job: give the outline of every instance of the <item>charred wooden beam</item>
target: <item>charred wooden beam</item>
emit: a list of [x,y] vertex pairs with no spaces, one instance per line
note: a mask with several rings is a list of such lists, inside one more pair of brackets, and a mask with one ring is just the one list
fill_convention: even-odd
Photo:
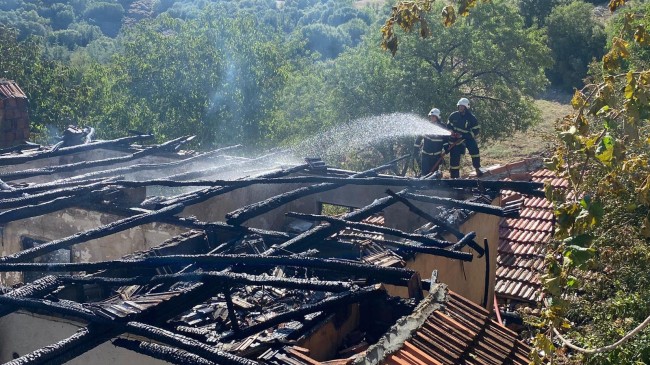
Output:
[[40,193],[46,191],[58,190],[63,189],[68,189],[93,184],[100,182],[108,182],[121,177],[113,177],[109,178],[90,179],[83,181],[69,181],[58,183],[54,183],[50,182],[41,184],[36,184],[23,187],[17,187],[13,190],[10,191],[6,190],[0,190],[0,199],[9,199],[17,197],[21,197],[27,195]]
[[[129,277],[131,278],[117,278],[94,276],[58,276],[58,280],[64,284],[98,284],[112,286],[145,285],[151,284],[152,285],[162,283],[171,284],[179,282],[208,282],[229,287],[243,285],[271,286],[280,288],[334,292],[343,292],[351,289],[353,285],[347,282],[334,281],[311,280],[295,278],[286,278],[267,276],[258,276],[239,273],[217,272],[194,272],[190,273],[180,273],[160,275]],[[35,269],[39,267],[31,267]],[[48,270],[53,268],[49,267]]]
[[[38,279],[24,286],[10,291],[3,296],[19,299],[22,298],[30,298],[35,299],[51,293],[55,289],[61,285],[60,281],[54,276],[50,275]],[[13,312],[16,310],[16,306],[2,306],[0,309],[0,318]]]
[[[227,223],[234,225],[240,225],[244,222],[252,218],[268,212],[297,199],[314,194],[334,189],[342,186],[341,184],[327,183],[320,183],[322,184],[313,185],[296,189],[288,192],[271,197],[263,201],[248,205],[227,214],[226,219]],[[364,177],[385,169],[389,168],[398,162],[410,156],[405,156],[392,161],[384,165],[356,174],[351,176],[350,179],[355,178]]]
[[503,208],[486,204],[478,203],[455,199],[440,197],[409,193],[401,194],[405,198],[439,205],[449,207],[464,209],[486,214],[494,215],[502,217],[518,217],[518,211],[513,216],[512,211],[510,214],[506,215]]
[[467,252],[463,252],[455,245],[449,249],[445,249],[437,247],[432,247],[417,245],[410,243],[391,240],[373,238],[371,240],[384,245],[389,245],[404,250],[419,253],[426,254],[460,260],[469,262],[473,260],[473,255]]
[[235,265],[250,267],[264,267],[287,266],[300,267],[347,273],[351,275],[358,275],[393,282],[401,282],[401,280],[410,278],[414,274],[412,270],[371,265],[354,261],[296,256],[231,255],[220,254],[206,254],[202,255],[179,255],[157,256],[135,259],[114,260],[90,263],[28,263],[4,260],[4,263],[0,258],[0,272],[15,271],[93,271],[105,269],[155,267],[174,265],[181,265],[196,264],[200,266],[216,268],[223,268]]
[[[427,213],[423,211],[413,204],[407,199],[402,196],[404,191],[397,193],[392,192],[390,189],[385,192],[408,207],[410,211],[411,211],[432,223],[439,226],[443,228],[454,235],[457,239],[461,239],[466,236],[454,227],[441,219],[434,217]],[[471,247],[478,253],[479,257],[482,257],[485,251],[473,240],[467,243]]]
[[174,168],[213,157],[217,152],[221,152],[228,149],[239,147],[237,146],[230,146],[182,160],[162,163],[156,163],[136,164],[128,166],[105,170],[91,172],[70,178],[55,181],[55,183],[61,183],[69,181],[94,179],[101,177],[121,175],[131,173],[152,170],[157,170],[157,171]]
[[39,149],[43,147],[41,145],[29,142],[30,143],[25,143],[9,147],[3,148],[0,149],[0,155],[15,152],[21,152],[27,150]]
[[132,161],[137,159],[157,153],[174,150],[176,146],[180,145],[190,138],[189,136],[184,136],[166,142],[161,144],[152,146],[140,151],[124,156],[91,161],[83,161],[75,163],[62,165],[50,166],[39,168],[4,173],[0,173],[0,179],[7,181],[19,180],[37,176],[50,175],[65,172],[74,171],[76,172],[80,170],[105,166]]
[[223,222],[202,222],[190,217],[179,217],[174,216],[170,217],[162,218],[161,222],[167,223],[193,229],[200,229],[208,231],[222,231],[243,234],[255,234],[265,238],[285,241],[295,236],[288,233],[279,231],[267,230],[257,228],[242,226],[233,226]]
[[424,245],[444,248],[452,245],[452,243],[450,242],[419,234],[408,233],[397,229],[374,225],[365,223],[348,221],[338,218],[322,215],[316,215],[291,212],[285,214],[290,217],[311,221],[325,221],[332,224],[336,224],[340,227],[348,227],[365,231],[377,232],[411,240],[423,243]]
[[70,188],[58,189],[32,195],[28,196],[23,196],[15,198],[0,199],[0,209],[9,209],[19,207],[27,206],[63,197],[70,197],[88,194],[93,190],[105,187],[107,183],[93,183],[82,186],[75,186]]
[[[0,257],[0,263],[19,262],[23,262],[59,249],[67,247],[93,239],[104,237],[119,232],[141,225],[156,221],[161,217],[179,213],[183,208],[182,204],[174,205],[155,211],[119,220],[103,226],[46,243],[6,256]],[[0,221],[2,220],[2,216],[5,212],[0,213]]]
[[253,178],[238,180],[228,180],[220,179],[180,181],[168,179],[156,179],[141,181],[119,181],[123,186],[135,187],[155,185],[172,187],[195,186],[229,186],[234,185],[247,186],[251,184],[310,184],[331,183],[339,186],[350,185],[369,185],[386,186],[409,187],[417,189],[439,189],[462,188],[470,189],[474,188],[505,189],[521,192],[528,195],[543,196],[543,184],[535,182],[525,182],[517,181],[515,185],[508,181],[481,181],[481,185],[474,180],[462,180],[456,179],[448,180],[413,179],[397,177],[352,177],[355,175],[348,177],[316,176],[301,176],[278,178]]
[[52,301],[40,299],[23,298],[11,297],[4,295],[0,297],[0,304],[7,310],[11,309],[13,311],[21,309],[33,312],[50,314],[63,317],[69,317],[76,318],[88,322],[97,322],[108,323],[110,320],[97,316],[93,311],[89,310],[80,304],[75,302],[66,300]]
[[219,350],[213,346],[210,346],[191,338],[162,329],[161,328],[138,322],[129,322],[126,329],[129,333],[140,336],[162,343],[188,351],[204,358],[208,360],[213,361],[219,364],[230,365],[254,365],[258,364],[257,362],[244,358]]
[[120,347],[139,353],[167,362],[175,364],[200,365],[218,365],[218,364],[184,350],[164,345],[156,344],[151,342],[123,339],[125,338],[117,338],[111,342],[116,346]]
[[[289,240],[279,245],[272,247],[263,253],[263,255],[268,256],[274,255],[280,252],[287,251],[291,252],[291,247],[311,242],[319,242],[336,232],[338,228],[328,223],[327,223],[308,230]],[[340,218],[347,221],[359,221],[379,212],[398,201],[395,197],[385,197],[377,200],[367,206],[353,212],[348,213]]]
[[118,146],[123,146],[128,145],[134,142],[151,139],[155,136],[151,135],[139,135],[137,136],[125,137],[107,141],[102,141],[81,145],[60,148],[56,150],[51,150],[28,155],[14,156],[0,156],[0,165],[14,165],[46,158],[61,156],[85,151],[102,148],[112,148]]
[[[187,205],[191,205],[200,203],[214,197],[237,189],[244,186],[227,186],[225,187],[213,187],[189,193],[179,195],[171,198],[160,204],[163,206],[179,203]],[[289,168],[272,172],[262,176],[270,178],[284,176],[296,172],[305,170],[308,166],[306,163]]]
[[0,212],[0,224],[27,218],[38,216],[68,208],[79,204],[80,200],[85,202],[97,200],[113,189],[109,188],[102,188],[104,189],[81,192],[75,196],[66,195],[47,201],[39,203],[22,206],[4,211]]
[[225,342],[242,339],[254,334],[282,323],[294,320],[303,321],[302,319],[305,315],[321,311],[331,311],[340,309],[343,306],[353,303],[357,303],[370,297],[375,296],[386,295],[385,289],[374,286],[362,288],[360,290],[332,296],[321,301],[319,303],[306,305],[278,315],[266,321],[252,325],[242,329],[238,332],[232,332],[225,335],[220,338],[220,342]]
[[231,292],[230,288],[224,288],[223,292],[227,307],[228,313],[228,317],[230,321],[231,325],[231,329],[236,333],[240,333],[240,328],[239,323],[237,319],[236,313],[232,299]]

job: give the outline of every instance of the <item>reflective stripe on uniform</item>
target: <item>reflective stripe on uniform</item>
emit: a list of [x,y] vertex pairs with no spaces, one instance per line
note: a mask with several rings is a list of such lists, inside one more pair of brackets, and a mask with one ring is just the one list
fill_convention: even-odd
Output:
[[470,157],[475,158],[480,157],[480,154],[476,154],[474,155],[470,155]]
[[454,130],[457,131],[464,133],[469,133],[469,131],[467,130],[456,127],[453,127]]
[[450,166],[450,170],[459,170],[460,168],[460,166]]
[[439,155],[441,154],[440,150],[439,152],[433,152],[429,153],[431,152],[422,151],[423,154],[435,156],[435,155]]
[[427,136],[424,136],[425,139],[435,142],[442,142],[443,140],[444,139],[438,138],[431,138]]

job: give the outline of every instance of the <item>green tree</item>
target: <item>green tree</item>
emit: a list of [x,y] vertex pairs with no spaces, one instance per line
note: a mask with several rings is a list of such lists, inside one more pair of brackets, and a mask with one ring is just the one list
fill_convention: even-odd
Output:
[[568,0],[519,0],[519,5],[520,13],[524,18],[525,25],[529,27],[533,26],[542,27],[546,24],[546,18],[550,15],[552,10],[555,6],[568,3]]
[[587,74],[588,66],[592,60],[602,57],[606,40],[603,26],[593,18],[593,5],[580,1],[575,1],[565,5],[559,5],[554,8],[546,21],[549,45],[555,61],[554,65],[548,72],[549,78],[553,84],[566,88],[577,86],[582,86],[582,81]]
[[[456,109],[455,104],[460,96],[472,99],[472,107],[483,126],[484,138],[497,138],[525,128],[537,120],[538,112],[532,105],[530,96],[544,89],[546,80],[543,69],[550,64],[549,52],[542,33],[532,29],[526,29],[516,9],[506,1],[496,1],[475,7],[471,19],[462,19],[453,27],[445,27],[431,15],[428,19],[433,37],[422,39],[415,37],[403,37],[400,51],[394,56],[377,48],[379,35],[370,36],[357,48],[347,50],[331,64],[320,64],[314,67],[324,67],[328,75],[316,80],[308,78],[301,79],[325,83],[313,88],[316,93],[302,95],[308,99],[322,99],[325,94],[329,102],[313,106],[327,111],[316,109],[314,113],[335,119],[316,121],[322,125],[330,125],[362,117],[393,112],[415,112],[424,115],[434,104],[447,114]],[[298,98],[281,107],[299,129],[313,122],[312,118],[299,112],[304,102]],[[439,5],[430,14],[439,14],[443,5]]]

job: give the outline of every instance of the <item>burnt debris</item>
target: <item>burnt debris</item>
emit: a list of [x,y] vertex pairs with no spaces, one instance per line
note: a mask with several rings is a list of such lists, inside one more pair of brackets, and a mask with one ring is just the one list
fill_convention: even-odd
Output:
[[[411,313],[434,283],[422,281],[412,263],[422,256],[451,261],[460,266],[484,259],[480,283],[482,304],[487,307],[490,275],[488,243],[476,244],[477,234],[460,226],[476,213],[504,217],[518,217],[520,202],[512,201],[499,208],[490,204],[502,188],[536,197],[544,195],[539,183],[468,180],[425,180],[382,174],[407,156],[359,173],[332,168],[316,157],[289,164],[275,162],[282,152],[254,158],[228,155],[240,146],[231,146],[204,153],[181,150],[193,137],[186,136],[158,144],[144,145],[154,138],[149,133],[107,141],[91,141],[91,131],[71,128],[59,146],[51,148],[27,144],[0,150],[0,176],[5,187],[0,189],[0,232],[5,256],[0,257],[0,284],[6,288],[0,296],[0,318],[27,313],[74,322],[79,329],[44,346],[16,353],[10,364],[63,364],[107,343],[171,363],[216,364],[305,363],[354,357],[379,340],[398,319]],[[61,262],[38,262],[54,252],[67,259]],[[332,338],[330,342],[308,348],[316,338]],[[39,279],[24,283],[25,272]],[[331,204],[334,214],[321,207]]]

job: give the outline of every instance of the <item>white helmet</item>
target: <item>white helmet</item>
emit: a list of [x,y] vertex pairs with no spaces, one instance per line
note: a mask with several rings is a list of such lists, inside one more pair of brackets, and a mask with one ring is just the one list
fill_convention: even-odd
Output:
[[467,108],[470,108],[470,103],[468,99],[466,98],[462,98],[457,102],[457,106],[461,106],[461,105]]
[[434,115],[439,118],[440,118],[441,113],[439,109],[435,108],[434,108],[429,112],[428,116],[432,116]]

